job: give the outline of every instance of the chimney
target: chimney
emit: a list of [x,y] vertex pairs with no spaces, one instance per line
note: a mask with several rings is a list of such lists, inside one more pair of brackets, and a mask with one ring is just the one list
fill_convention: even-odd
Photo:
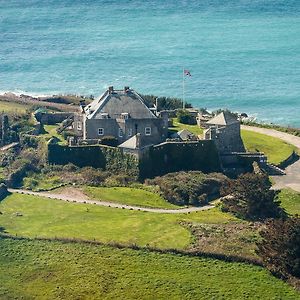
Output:
[[136,148],[139,149],[141,148],[141,135],[142,134],[138,133],[136,135]]
[[130,89],[130,87],[129,86],[125,86],[124,88],[124,92],[127,93]]
[[113,90],[113,86],[109,86],[108,88],[109,94],[113,93],[114,89]]

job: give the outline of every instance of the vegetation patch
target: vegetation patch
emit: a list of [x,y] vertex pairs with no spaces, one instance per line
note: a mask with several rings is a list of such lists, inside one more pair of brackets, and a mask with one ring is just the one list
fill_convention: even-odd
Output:
[[154,179],[145,181],[147,184],[159,186],[161,192],[164,198],[171,203],[178,205],[203,205],[208,203],[208,201],[217,198],[220,194],[220,190],[223,182],[225,182],[226,176],[217,173],[205,174],[201,172],[197,171],[192,171],[188,172],[180,172],[170,173],[160,177],[155,177]]
[[194,238],[192,245],[189,249],[196,252],[197,251],[220,254],[237,257],[245,258],[257,261],[259,258],[255,251],[257,250],[256,243],[261,240],[259,233],[260,228],[264,225],[260,223],[253,223],[241,222],[239,223],[217,224],[208,224],[188,223],[184,224],[191,232]]
[[236,180],[228,180],[227,184],[223,186],[222,193],[227,196],[223,197],[221,203],[221,207],[223,211],[232,213],[240,218],[248,220],[264,220],[268,218],[274,218],[285,217],[285,211],[280,207],[280,203],[277,198],[277,191],[271,190],[271,183],[268,176],[264,174],[247,173],[239,176]]
[[276,220],[272,219],[267,222],[266,227],[261,232],[262,240],[258,245],[258,253],[265,265],[272,273],[285,279],[289,279],[293,281],[294,285],[300,289],[300,217],[293,217],[291,218]]
[[241,135],[245,146],[248,151],[255,152],[262,152],[268,157],[268,161],[275,164],[279,164],[283,161],[287,159],[293,152],[298,149],[294,146],[289,144],[278,138],[273,137],[255,132],[245,130],[241,130]]
[[165,208],[178,208],[178,206],[172,204],[163,199],[159,194],[150,192],[142,189],[133,188],[129,187],[84,187],[83,190],[87,195],[93,199],[101,201],[106,201],[119,203],[129,205],[140,206],[144,207]]
[[288,189],[284,189],[282,190],[281,190],[278,196],[280,196],[278,198],[281,204],[281,207],[284,208],[287,213],[291,215],[296,215],[296,214],[300,215],[300,193],[298,193],[292,190]]

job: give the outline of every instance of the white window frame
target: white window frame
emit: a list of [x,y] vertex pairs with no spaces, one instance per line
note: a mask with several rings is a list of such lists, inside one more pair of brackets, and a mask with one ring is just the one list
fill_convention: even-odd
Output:
[[152,130],[151,127],[145,127],[145,134],[146,136],[150,136],[152,134]]
[[133,134],[133,130],[134,129],[130,128],[128,130],[128,137],[131,137]]
[[123,137],[123,132],[122,128],[119,128],[119,135],[118,133],[119,137]]
[[104,128],[98,128],[98,134],[99,136],[103,136],[104,134]]

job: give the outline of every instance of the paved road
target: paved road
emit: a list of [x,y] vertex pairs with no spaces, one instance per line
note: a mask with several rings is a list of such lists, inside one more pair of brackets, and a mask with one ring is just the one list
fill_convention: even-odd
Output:
[[210,209],[214,207],[213,205],[209,205],[198,207],[191,207],[179,209],[166,209],[152,208],[133,206],[129,205],[125,205],[117,203],[103,201],[99,201],[82,199],[74,199],[71,195],[69,196],[62,195],[56,194],[49,192],[35,192],[26,190],[18,189],[7,189],[12,193],[18,193],[23,194],[40,196],[52,199],[60,200],[69,202],[80,203],[84,203],[98,205],[108,207],[118,208],[130,210],[147,212],[158,213],[176,214],[187,213],[206,210]]
[[[296,191],[300,192],[300,159],[285,169],[286,175],[280,176],[272,176],[275,183],[273,187],[275,189],[290,188]],[[290,144],[294,145],[300,149],[300,138],[290,134],[282,132],[277,131],[273,129],[259,128],[258,127],[246,126],[243,125],[242,128],[243,129],[260,133],[268,135],[279,138]]]

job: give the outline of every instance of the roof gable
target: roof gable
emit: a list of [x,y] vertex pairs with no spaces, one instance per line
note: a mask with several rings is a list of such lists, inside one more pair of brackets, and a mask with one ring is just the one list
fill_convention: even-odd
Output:
[[215,125],[220,125],[224,126],[234,124],[239,122],[235,116],[231,113],[227,111],[223,112],[222,112],[207,122],[206,124]]
[[117,90],[110,92],[106,91],[99,99],[95,100],[89,105],[87,106],[85,110],[89,119],[99,119],[103,113],[109,114],[109,117],[114,119],[119,117],[123,113],[128,113],[130,117],[136,119],[153,118],[157,118],[145,104],[141,96],[131,89],[126,91],[122,90]]

